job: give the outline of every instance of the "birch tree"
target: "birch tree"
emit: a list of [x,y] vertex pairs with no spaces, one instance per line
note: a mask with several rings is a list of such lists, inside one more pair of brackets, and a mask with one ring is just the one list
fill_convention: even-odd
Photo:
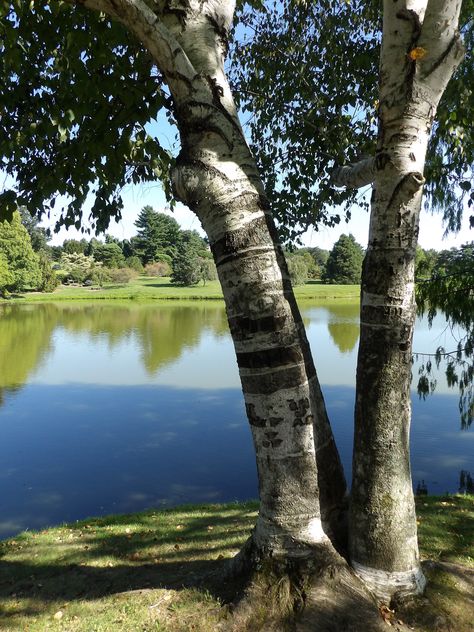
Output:
[[[4,191],[3,208],[8,210],[15,196],[32,208],[62,192],[84,191],[84,183],[96,178],[96,199],[91,212],[99,230],[107,217],[121,212],[110,186],[112,176],[119,184],[128,177],[116,167],[118,152],[124,160],[145,163],[153,151],[152,141],[133,128],[133,101],[130,109],[116,80],[134,82],[143,78],[148,91],[144,100],[140,93],[136,100],[147,113],[166,104],[179,130],[181,150],[175,161],[163,159],[159,168],[169,167],[174,195],[195,212],[208,236],[223,292],[256,454],[261,508],[251,540],[239,560],[239,568],[266,558],[297,560],[318,551],[332,560],[336,554],[330,539],[339,540],[346,506],[346,485],[309,347],[266,196],[254,161],[243,134],[223,66],[234,9],[233,1],[219,0],[175,2],[132,0],[82,0],[69,9],[62,3],[51,3],[46,8],[18,5],[5,11],[3,23],[5,38],[15,50],[14,41],[41,61],[33,63],[39,84],[32,89],[31,76],[23,78],[21,63],[14,55],[6,56],[6,95],[11,107],[9,133],[17,125],[24,135],[20,143],[9,137],[4,165],[18,178],[20,192]],[[67,97],[57,79],[69,75],[70,89],[77,91],[77,78],[94,59],[89,47],[87,11],[99,12],[99,20],[91,23],[114,43],[111,51],[105,41],[91,38],[105,62],[99,71],[103,78],[115,80],[106,99],[115,119],[122,117],[121,125],[112,127],[101,146],[102,157],[93,157],[84,175],[77,160],[85,141],[79,137],[89,129],[91,111],[80,107],[78,117],[73,105],[64,108]],[[33,137],[42,145],[32,152],[32,161],[62,157],[59,167],[64,177],[65,191],[57,174],[48,173],[39,165],[27,176],[24,164]],[[121,32],[104,26],[104,15],[125,27],[141,45],[138,53]],[[59,221],[66,224],[80,221],[81,211],[73,200]],[[44,48],[43,42],[55,41],[55,28],[66,23],[70,30],[57,48]],[[42,89],[45,101],[51,100],[56,111],[47,115],[34,91]],[[133,56],[140,61],[130,81],[122,76]],[[32,109],[18,98],[31,89]],[[76,53],[76,60],[62,56],[61,45]],[[68,167],[65,158],[69,151],[75,162]],[[113,53],[126,58],[117,66]],[[84,99],[99,99],[102,87],[97,85],[98,94]],[[47,141],[36,136],[39,126]],[[80,38],[80,46],[74,49],[74,37]],[[53,92],[50,85],[58,85],[58,92]],[[157,85],[146,75],[147,68]],[[148,170],[142,177],[152,177]]]
[[[332,223],[331,204],[345,202],[347,215],[357,198],[357,189],[372,186],[370,236],[362,277],[361,330],[356,387],[356,424],[351,502],[350,555],[354,569],[383,600],[396,591],[420,592],[425,584],[419,565],[408,443],[410,416],[411,344],[415,314],[413,273],[427,149],[433,127],[427,173],[429,201],[446,212],[453,226],[459,222],[459,207],[472,205],[472,144],[463,132],[469,126],[466,108],[472,107],[472,95],[467,78],[472,76],[472,65],[465,64],[454,88],[445,90],[464,53],[458,31],[461,3],[437,1],[384,2],[382,30],[377,23],[380,8],[370,1],[341,4],[323,1],[318,3],[286,2],[263,15],[243,14],[249,40],[236,44],[236,53],[244,60],[233,74],[244,107],[258,109],[251,122],[252,139],[264,172],[268,196],[275,195],[283,223],[294,217],[290,230],[283,226],[282,235],[293,237],[316,218]],[[464,33],[472,41],[472,2],[464,2]],[[299,201],[291,186],[296,179],[304,188],[303,200]],[[447,96],[438,124],[435,117],[441,96]],[[376,67],[379,31],[381,35],[380,68]],[[283,177],[275,178],[275,163],[282,165]],[[266,159],[266,150],[272,152],[273,165]],[[274,97],[265,102],[265,89]],[[292,17],[287,23],[283,18],[287,11]],[[315,50],[305,43],[316,40]],[[339,25],[354,25],[348,32]],[[460,149],[458,137],[466,141]],[[322,94],[313,88],[323,85]],[[459,117],[460,125],[450,126]],[[267,71],[269,80],[261,82]]]
[[377,144],[375,156],[352,168],[348,166],[339,170],[337,182],[344,185],[347,177],[351,187],[372,182],[371,216],[368,246],[364,262],[361,292],[361,331],[357,369],[353,474],[351,502],[350,555],[353,567],[378,594],[422,590],[425,582],[419,564],[414,502],[409,461],[409,430],[411,415],[410,395],[412,340],[415,317],[414,284],[414,269],[424,177],[423,173],[429,136],[439,102],[448,82],[463,57],[464,50],[460,40],[458,25],[461,1],[431,0],[410,0],[402,3],[386,0],[384,4],[383,33],[380,65]]
[[[234,3],[223,0],[198,1],[84,0],[69,3],[53,2],[44,7],[4,3],[2,23],[6,54],[2,67],[9,118],[2,126],[3,166],[17,178],[17,190],[4,191],[0,202],[7,213],[20,201],[41,215],[44,205],[52,209],[57,192],[72,196],[59,221],[80,226],[84,196],[92,191],[96,198],[90,213],[98,230],[105,228],[110,217],[121,215],[120,186],[129,182],[171,176],[173,195],[196,212],[208,236],[222,286],[256,453],[259,481],[260,511],[253,535],[235,563],[238,569],[259,567],[264,561],[279,562],[287,570],[319,571],[327,592],[314,580],[313,600],[330,603],[334,593],[343,594],[347,604],[369,603],[366,594],[335,551],[343,541],[345,482],[305,333],[292,291],[269,201],[241,127],[224,67]],[[364,487],[366,499],[358,489],[352,516],[365,501],[375,508],[366,520],[367,538],[353,521],[352,557],[355,568],[381,598],[386,600],[398,589],[417,593],[422,587],[413,528],[413,504],[404,485],[402,510],[387,520],[387,557],[381,550],[382,539],[369,520],[379,520],[381,495],[375,483]],[[384,152],[392,151],[398,159],[368,169],[390,185],[403,204],[402,224],[411,226],[419,204],[425,133],[409,159],[408,188],[398,187],[396,177],[406,176],[406,140],[401,140],[400,164],[397,147],[381,145]],[[144,124],[164,106],[179,129],[181,150],[175,161],[144,131]],[[424,41],[408,39],[409,19],[403,21],[402,42],[395,45],[405,78],[394,79],[397,88],[405,86],[407,67],[417,71],[420,58],[405,60],[414,48],[426,50],[436,77],[452,55],[431,52]],[[372,444],[361,442],[357,449],[369,451],[359,457],[376,482],[387,478],[376,466],[387,454],[375,453]],[[342,630],[332,609],[322,607],[318,614],[326,617],[327,629]],[[375,243],[389,227],[374,218]],[[396,346],[396,358],[409,354],[405,336]],[[382,447],[391,450],[400,439],[399,435]],[[403,442],[400,459],[389,462],[406,465]],[[399,298],[411,316],[410,298]],[[96,129],[93,121],[99,111],[104,117]],[[82,98],[76,111],[70,104],[78,97]],[[353,168],[342,170],[347,183]],[[24,54],[33,62],[25,71]],[[393,493],[388,504],[393,508],[397,499]],[[373,345],[366,345],[367,353],[375,354]],[[399,433],[406,439],[405,421]],[[379,629],[372,618],[369,629]],[[393,519],[405,521],[400,529]],[[369,285],[372,298],[378,289]],[[367,550],[373,541],[376,553]],[[424,24],[422,10],[417,22]],[[395,543],[403,550],[397,555]]]

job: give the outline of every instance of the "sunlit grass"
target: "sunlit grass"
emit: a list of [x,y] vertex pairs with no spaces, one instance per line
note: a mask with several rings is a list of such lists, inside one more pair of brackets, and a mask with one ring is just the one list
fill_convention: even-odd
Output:
[[[222,292],[218,281],[209,281],[204,285],[200,284],[189,287],[174,286],[167,277],[139,277],[126,284],[108,283],[102,287],[60,286],[52,293],[24,293],[13,299],[17,301],[40,302],[70,300],[109,300],[126,299],[144,301],[161,299],[162,300],[223,300]],[[295,294],[298,300],[339,299],[358,299],[360,290],[358,285],[326,285],[315,282],[310,282],[305,285],[295,287]]]
[[[34,632],[49,630],[96,632],[148,630],[174,632],[191,631],[210,632],[228,615],[220,599],[226,587],[216,583],[216,574],[244,543],[254,526],[258,503],[248,502],[222,505],[186,506],[161,511],[151,510],[143,513],[91,519],[38,532],[25,532],[0,544],[0,629],[11,631],[27,630]],[[443,560],[474,567],[474,496],[448,496],[444,497],[421,497],[417,500],[421,553],[424,558]],[[453,589],[436,579],[436,600],[448,598]]]

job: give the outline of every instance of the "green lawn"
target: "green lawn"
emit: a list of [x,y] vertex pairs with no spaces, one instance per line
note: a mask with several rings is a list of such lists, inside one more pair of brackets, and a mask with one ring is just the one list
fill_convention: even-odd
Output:
[[[10,300],[31,302],[43,302],[67,300],[114,300],[119,299],[144,300],[222,300],[222,292],[218,281],[208,282],[205,286],[201,284],[190,287],[181,287],[171,284],[169,278],[160,278],[141,277],[127,284],[105,284],[103,288],[95,287],[91,288],[79,286],[60,286],[52,293],[26,292]],[[359,285],[326,285],[310,282],[303,286],[297,286],[294,291],[298,300],[339,299],[350,299],[359,297]]]
[[[221,569],[225,563],[244,543],[254,523],[258,506],[256,502],[221,505],[185,506],[163,511],[152,510],[138,514],[95,518],[38,532],[25,532],[0,544],[0,629],[16,632],[22,630],[33,632],[52,630],[73,632],[148,631],[186,632],[191,631],[209,632],[215,629],[218,622],[228,616],[227,609],[221,607],[225,586],[217,585],[208,573]],[[423,557],[467,566],[467,571],[474,569],[474,496],[449,496],[445,497],[422,497],[417,499],[421,552]],[[464,601],[459,589],[439,573],[430,576],[431,586],[426,597],[429,602],[417,631],[432,632],[432,616],[438,616],[438,607],[445,617],[455,617],[454,631],[463,632],[471,630],[470,591]]]

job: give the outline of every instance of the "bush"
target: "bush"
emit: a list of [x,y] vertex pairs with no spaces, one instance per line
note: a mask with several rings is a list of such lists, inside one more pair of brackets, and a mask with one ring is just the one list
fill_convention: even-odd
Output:
[[138,272],[129,268],[113,268],[107,270],[107,275],[110,281],[116,283],[121,283],[125,284],[136,278],[138,276]]
[[125,261],[126,267],[131,269],[134,270],[140,274],[142,274],[144,270],[143,264],[142,263],[139,257],[135,255],[134,255],[127,257]]
[[170,265],[166,262],[162,261],[157,262],[148,264],[145,267],[145,272],[146,276],[153,277],[168,277],[171,273],[171,269]]
[[297,255],[291,255],[287,257],[287,261],[288,269],[290,276],[291,282],[293,286],[299,285],[303,285],[307,282],[308,276],[308,266],[306,261],[304,257]]
[[41,274],[41,281],[38,289],[42,292],[53,292],[55,288],[59,285],[59,280],[57,275],[52,268],[50,259],[42,250],[39,254],[39,263]]

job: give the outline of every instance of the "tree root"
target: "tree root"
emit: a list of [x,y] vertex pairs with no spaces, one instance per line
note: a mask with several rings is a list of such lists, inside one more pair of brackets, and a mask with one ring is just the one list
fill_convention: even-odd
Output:
[[374,597],[352,571],[344,559],[330,547],[314,548],[309,555],[298,558],[275,559],[256,550],[250,538],[229,567],[225,582],[235,588],[235,580],[240,584],[238,599],[229,605],[229,613],[218,629],[227,632],[387,632],[387,625],[400,632],[409,630],[387,606],[379,607]]

